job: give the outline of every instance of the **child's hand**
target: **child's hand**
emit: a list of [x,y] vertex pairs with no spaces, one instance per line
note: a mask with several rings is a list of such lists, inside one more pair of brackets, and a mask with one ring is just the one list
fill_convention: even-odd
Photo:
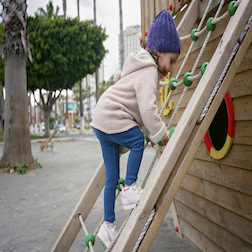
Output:
[[150,142],[152,147],[154,147],[155,144],[151,141]]
[[165,137],[163,138],[162,143],[165,145],[168,143],[169,131],[166,131]]

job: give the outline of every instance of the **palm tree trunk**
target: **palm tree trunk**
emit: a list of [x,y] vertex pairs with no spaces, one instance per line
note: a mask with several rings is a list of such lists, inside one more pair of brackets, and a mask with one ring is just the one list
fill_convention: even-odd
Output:
[[66,4],[66,0],[63,0],[63,7],[64,19],[66,19],[66,7],[67,9]]
[[4,99],[3,92],[3,88],[0,84],[0,135],[3,135],[3,123],[4,107]]
[[32,62],[32,59],[27,38],[26,27],[26,0],[6,0],[1,2],[3,5],[3,11],[2,16],[4,24],[4,32],[1,47],[1,54],[5,54],[5,84],[6,96],[4,110],[5,119],[4,130],[4,140],[3,155],[0,163],[0,167],[14,166],[14,164],[21,165],[25,163],[32,167],[36,167],[31,151],[31,145],[29,129],[28,108],[26,69],[26,57],[28,56]]
[[4,110],[5,116],[4,141],[3,156],[0,163],[1,167],[13,166],[14,164],[21,165],[25,163],[31,164],[35,162],[31,153],[31,145],[28,120],[28,108],[27,91],[26,68],[25,57],[15,54],[10,54],[5,60],[5,88],[6,92],[5,111]]

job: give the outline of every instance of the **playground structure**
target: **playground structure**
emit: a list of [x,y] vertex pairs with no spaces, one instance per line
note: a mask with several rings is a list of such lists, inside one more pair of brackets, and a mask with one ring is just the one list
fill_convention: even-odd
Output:
[[41,144],[40,148],[41,150],[45,149],[46,152],[49,146],[51,149],[52,151],[53,149],[53,141],[51,141],[52,139],[59,130],[59,129],[60,128],[56,127],[52,134],[48,137],[49,138],[45,140],[41,140]]
[[[159,147],[155,156],[161,156],[151,172],[139,202],[118,233],[118,237],[107,251],[148,251],[153,240],[169,208],[173,209],[175,226],[179,236],[188,240],[203,251],[252,251],[252,234],[251,230],[252,220],[251,161],[252,145],[251,137],[252,119],[252,100],[251,63],[252,41],[251,17],[252,6],[250,1],[244,0],[231,3],[234,8],[230,7],[230,1],[210,0],[193,0],[188,7],[189,1],[161,1],[141,0],[142,34],[149,30],[152,21],[160,10],[168,8],[175,17],[175,21],[181,40],[182,50],[179,58],[173,69],[169,83],[169,91],[161,108],[161,99],[158,103],[161,115],[167,104],[173,103],[170,113],[163,118],[169,129],[176,127],[166,147]],[[105,171],[103,161],[101,163],[76,206],[54,245],[51,251],[68,251],[90,212],[105,183]],[[211,133],[212,122],[223,107],[227,112],[221,113],[220,118],[224,117],[227,125],[224,137],[220,135],[216,136],[225,140],[220,143],[214,139],[215,135]]]

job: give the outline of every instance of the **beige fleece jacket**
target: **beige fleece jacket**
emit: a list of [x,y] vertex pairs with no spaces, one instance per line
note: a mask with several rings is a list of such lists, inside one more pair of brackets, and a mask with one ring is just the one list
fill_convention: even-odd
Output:
[[158,109],[155,103],[159,86],[158,72],[156,63],[148,51],[141,49],[138,54],[130,54],[125,61],[123,67],[121,74],[118,81],[115,84],[108,88],[100,98],[95,109],[91,126],[108,134],[120,133],[128,130],[135,126],[139,126],[144,132],[146,127],[149,139],[156,143],[160,141],[165,137],[166,127],[160,116],[158,114]]

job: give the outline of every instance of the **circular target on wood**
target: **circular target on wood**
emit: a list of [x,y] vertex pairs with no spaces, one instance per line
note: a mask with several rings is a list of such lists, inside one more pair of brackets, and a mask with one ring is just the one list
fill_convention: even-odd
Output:
[[233,141],[234,129],[234,114],[232,101],[228,90],[208,130],[204,138],[205,144],[210,155],[215,159],[221,159],[225,157],[229,151],[231,147]]

